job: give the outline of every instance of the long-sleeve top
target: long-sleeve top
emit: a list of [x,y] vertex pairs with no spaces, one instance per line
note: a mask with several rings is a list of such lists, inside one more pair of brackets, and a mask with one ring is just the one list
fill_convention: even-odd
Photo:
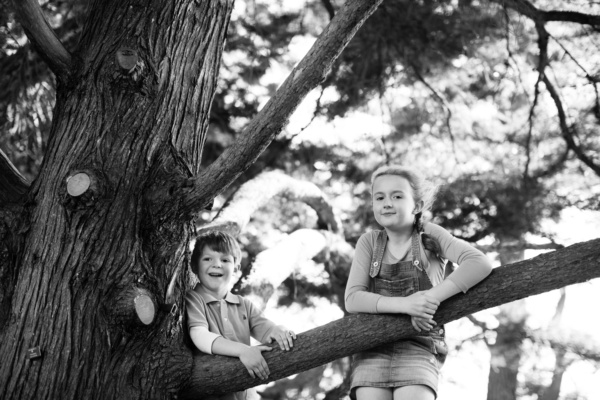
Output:
[[[443,228],[433,223],[424,223],[424,232],[437,242],[440,247],[440,257],[452,261],[460,266],[446,278],[453,282],[460,290],[464,292],[488,276],[492,269],[491,261],[481,252],[462,240],[456,238]],[[377,237],[377,231],[370,231],[360,236],[355,249],[355,253],[345,292],[345,301],[347,312],[377,313],[377,303],[382,296],[369,291],[371,277],[369,275],[371,260]],[[444,263],[433,253],[424,249],[421,243],[421,260],[424,268],[433,286],[438,285],[444,278]],[[387,245],[383,258],[383,263],[392,264],[411,258],[410,252],[402,259],[396,259],[388,250]]]

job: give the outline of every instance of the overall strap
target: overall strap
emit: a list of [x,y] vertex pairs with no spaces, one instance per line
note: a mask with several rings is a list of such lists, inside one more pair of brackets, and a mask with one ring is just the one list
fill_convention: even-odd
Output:
[[423,272],[423,266],[421,260],[420,238],[420,234],[418,233],[417,229],[414,229],[412,235],[412,255],[413,265],[418,269]]
[[373,278],[378,275],[381,265],[384,253],[385,248],[387,243],[387,234],[385,230],[378,231],[374,250],[372,256],[369,276]]

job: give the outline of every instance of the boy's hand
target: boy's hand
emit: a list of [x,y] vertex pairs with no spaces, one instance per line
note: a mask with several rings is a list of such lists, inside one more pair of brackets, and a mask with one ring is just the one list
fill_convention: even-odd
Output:
[[411,317],[411,322],[414,328],[419,332],[422,330],[428,331],[431,330],[436,323],[431,319],[426,319],[418,317],[412,316]]
[[273,349],[266,345],[261,345],[257,346],[249,346],[241,352],[239,358],[246,368],[252,378],[258,377],[263,380],[268,378],[269,372],[268,366],[261,353],[264,351],[270,351]]
[[428,320],[431,320],[440,303],[441,302],[429,295],[428,295],[426,291],[419,291],[405,298],[405,306],[406,308],[405,313],[410,315],[414,317],[417,317]]
[[296,335],[293,331],[289,330],[282,326],[276,326],[272,331],[269,336],[270,342],[276,341],[281,349],[282,350],[289,351],[293,346],[293,340],[296,339]]

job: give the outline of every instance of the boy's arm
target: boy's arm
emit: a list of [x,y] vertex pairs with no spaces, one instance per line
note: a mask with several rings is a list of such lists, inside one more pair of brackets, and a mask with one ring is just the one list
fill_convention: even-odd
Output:
[[215,340],[221,336],[221,335],[209,331],[207,327],[203,326],[195,326],[190,328],[190,336],[195,346],[201,351],[208,354],[213,354],[212,349],[213,344]]
[[252,336],[253,337],[262,343],[269,343],[276,341],[281,349],[281,350],[288,351],[293,347],[293,340],[296,339],[296,334],[283,326],[277,325],[265,317],[257,306],[249,300],[240,296],[241,299],[245,305],[249,320],[250,331]]
[[[261,379],[267,379],[270,372],[268,366],[261,353],[264,351],[272,351],[269,346],[263,345],[252,347],[239,342],[229,340],[220,335],[209,332],[205,327],[193,327],[190,331],[190,335],[194,343],[200,350],[209,354],[215,354],[239,358],[246,368],[251,377],[258,377]],[[209,352],[202,349],[210,343]]]

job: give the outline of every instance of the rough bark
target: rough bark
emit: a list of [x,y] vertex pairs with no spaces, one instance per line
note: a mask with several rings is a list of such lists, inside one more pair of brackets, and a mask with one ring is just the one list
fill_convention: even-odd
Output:
[[[347,1],[347,10],[292,77],[283,92],[243,137],[207,174],[199,176],[200,161],[226,32],[233,0],[167,2],[148,0],[96,0],[90,4],[89,17],[72,58],[60,53],[61,44],[51,37],[35,1],[15,2],[31,38],[59,77],[52,129],[41,171],[26,194],[30,202],[12,219],[20,223],[0,225],[2,238],[19,245],[1,248],[0,275],[9,286],[1,294],[3,326],[0,332],[0,399],[64,398],[109,399],[119,398],[160,399],[173,397],[191,372],[192,352],[185,346],[182,330],[183,296],[186,286],[183,269],[193,228],[192,217],[252,162],[276,135],[302,97],[316,85],[354,33],[380,2]],[[83,172],[90,180],[83,193],[67,190],[67,179]],[[175,279],[175,307],[165,293]],[[264,120],[270,121],[262,136],[255,130],[265,126]],[[192,193],[189,189],[195,185],[205,188]]]
[[[600,238],[550,253],[543,254],[535,258],[495,269],[489,277],[466,293],[457,295],[442,303],[436,314],[436,322],[443,324],[478,311],[558,288],[600,277]],[[271,372],[268,381],[272,381],[384,343],[408,337],[415,334],[407,315],[376,315],[361,314],[350,316],[300,334],[292,351],[282,352],[276,349],[264,354]],[[266,382],[250,378],[238,360],[217,356],[195,356],[192,378],[182,394],[185,398],[189,392],[206,395],[245,389]]]
[[[181,326],[183,281],[177,283],[179,309],[165,310],[165,292],[172,275],[184,265],[192,227],[189,221],[164,220],[148,212],[146,193],[155,185],[167,190],[166,182],[185,179],[197,172],[232,1],[184,2],[148,2],[142,9],[139,1],[95,1],[76,56],[81,60],[81,68],[71,70],[68,84],[59,85],[51,137],[41,171],[29,191],[30,205],[21,215],[23,230],[10,232],[24,244],[11,255],[11,269],[16,274],[10,303],[9,320],[0,340],[0,399],[64,398],[145,398],[171,398],[189,373],[192,357],[184,344]],[[67,178],[79,171],[86,171],[94,183],[83,197],[67,193]],[[124,71],[117,58],[118,50],[132,48],[138,56],[133,68]],[[138,304],[130,294],[137,291],[149,293],[142,313],[131,312]],[[42,358],[28,359],[28,349],[40,347]],[[144,321],[136,321],[136,315],[146,315]]]

